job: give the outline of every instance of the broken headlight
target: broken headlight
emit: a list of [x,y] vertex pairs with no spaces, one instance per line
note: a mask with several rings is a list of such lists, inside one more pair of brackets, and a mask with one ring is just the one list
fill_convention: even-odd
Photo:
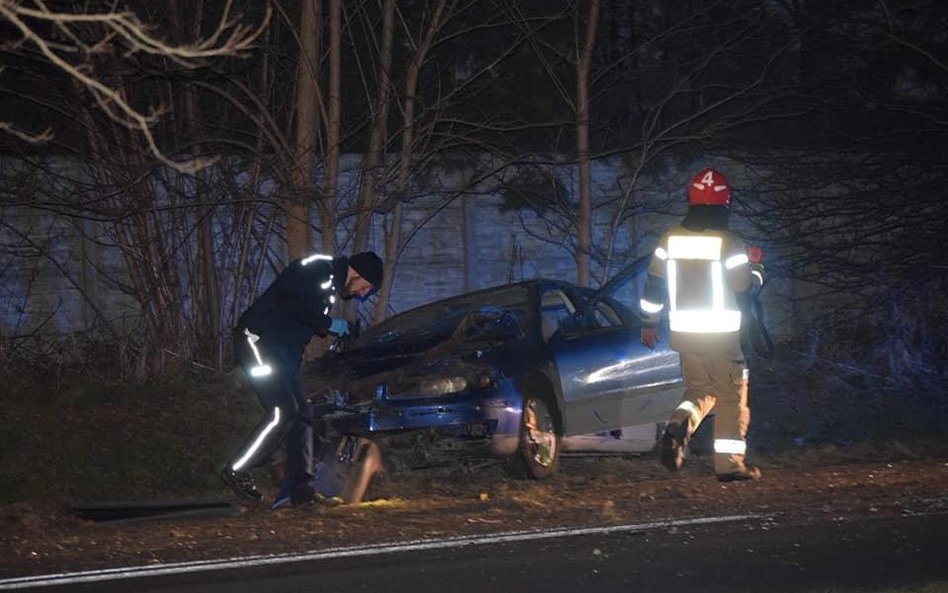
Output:
[[425,378],[419,381],[414,388],[414,393],[420,396],[429,396],[448,395],[487,388],[496,385],[496,380],[491,372],[485,371],[469,377],[459,375],[455,376],[445,376]]
[[418,395],[427,396],[448,395],[463,392],[468,388],[468,382],[466,378],[462,376],[452,376],[450,377],[436,377],[423,379],[417,385],[415,389]]

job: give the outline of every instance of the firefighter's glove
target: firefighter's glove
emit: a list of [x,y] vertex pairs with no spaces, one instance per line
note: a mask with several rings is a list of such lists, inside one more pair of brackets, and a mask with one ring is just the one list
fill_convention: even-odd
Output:
[[640,339],[642,344],[651,349],[653,349],[658,340],[657,328],[653,327],[641,327]]
[[762,264],[763,252],[761,248],[756,246],[747,246],[746,249],[746,253],[750,262],[753,264]]
[[349,326],[347,320],[336,318],[332,318],[329,328],[329,332],[339,337],[347,335],[349,332]]

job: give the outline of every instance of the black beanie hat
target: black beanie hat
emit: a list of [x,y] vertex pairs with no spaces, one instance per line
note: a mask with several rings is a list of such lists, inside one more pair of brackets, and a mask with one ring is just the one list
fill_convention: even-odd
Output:
[[383,275],[383,265],[382,261],[378,255],[370,250],[366,252],[361,252],[350,257],[348,263],[361,277],[370,283],[378,290],[381,286]]

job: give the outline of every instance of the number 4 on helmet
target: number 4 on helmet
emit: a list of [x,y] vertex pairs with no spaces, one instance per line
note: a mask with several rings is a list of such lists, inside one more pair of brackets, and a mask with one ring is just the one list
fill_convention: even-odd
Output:
[[688,187],[688,201],[690,206],[718,206],[729,207],[731,190],[729,182],[723,174],[712,168],[706,168],[695,175]]

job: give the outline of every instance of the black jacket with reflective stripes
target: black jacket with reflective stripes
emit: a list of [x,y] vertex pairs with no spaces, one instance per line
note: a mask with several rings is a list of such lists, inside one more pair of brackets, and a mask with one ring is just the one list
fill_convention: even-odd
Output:
[[241,332],[245,327],[260,337],[260,349],[291,364],[297,364],[306,345],[314,335],[326,335],[331,322],[329,312],[346,280],[349,261],[344,257],[324,259],[312,256],[292,261],[238,319],[237,331]]

